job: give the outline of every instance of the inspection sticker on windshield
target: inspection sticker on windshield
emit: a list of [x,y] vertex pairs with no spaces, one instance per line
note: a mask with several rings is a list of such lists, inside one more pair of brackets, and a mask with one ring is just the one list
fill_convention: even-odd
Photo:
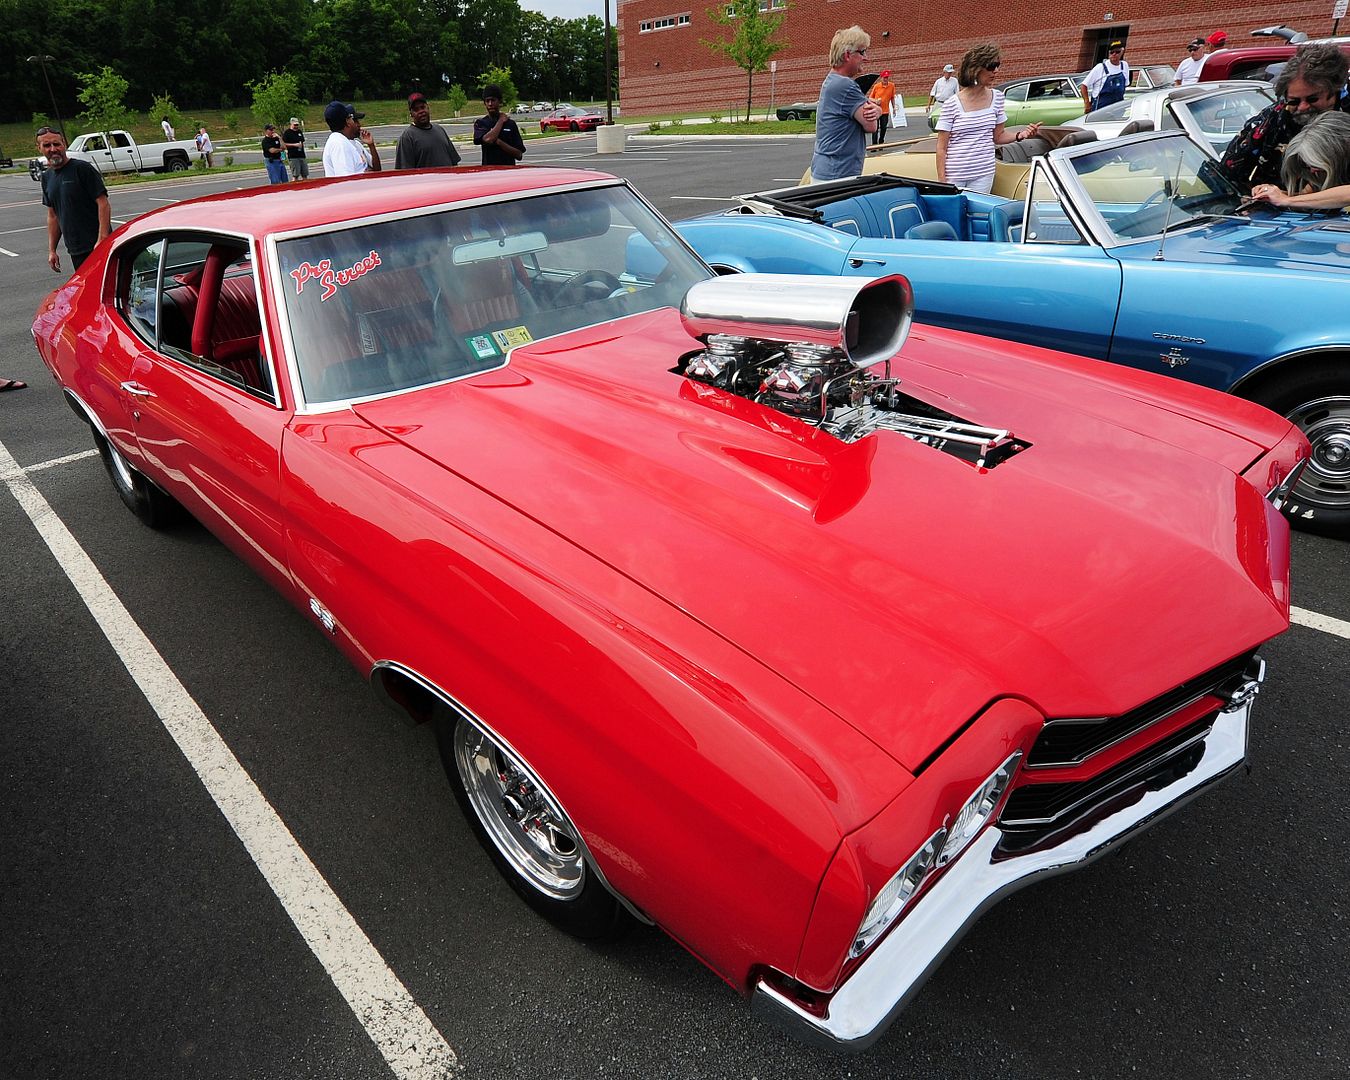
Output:
[[484,360],[499,355],[499,351],[491,335],[482,334],[472,336],[466,339],[466,343],[477,359]]
[[533,338],[528,329],[524,325],[493,332],[492,337],[504,352],[514,347],[532,342]]

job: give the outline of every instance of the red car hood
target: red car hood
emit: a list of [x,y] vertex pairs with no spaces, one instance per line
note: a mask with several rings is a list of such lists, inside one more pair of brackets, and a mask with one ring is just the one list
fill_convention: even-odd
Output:
[[1286,629],[1284,579],[1270,580],[1269,516],[1262,496],[1235,476],[1287,432],[1288,423],[1254,407],[1180,384],[1056,354],[932,328],[915,328],[894,370],[906,389],[976,423],[1010,428],[1032,447],[989,471],[888,431],[848,445],[777,412],[672,374],[678,356],[697,346],[667,309],[519,348],[500,372],[354,407],[366,421],[550,527],[703,623],[807,692],[913,770],[990,701],[1009,694],[1028,699],[1050,717],[1120,713]]

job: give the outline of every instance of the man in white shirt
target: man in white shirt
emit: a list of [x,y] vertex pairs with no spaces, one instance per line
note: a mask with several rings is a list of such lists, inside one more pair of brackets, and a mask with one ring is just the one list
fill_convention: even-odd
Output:
[[381,172],[381,164],[372,132],[359,126],[364,114],[356,111],[353,105],[334,100],[324,109],[324,119],[331,131],[322,156],[325,177],[339,177],[357,175],[368,171]]
[[1204,60],[1205,52],[1205,42],[1202,38],[1196,37],[1187,46],[1187,56],[1180,61],[1176,68],[1175,86],[1184,86],[1196,83]]
[[934,104],[941,104],[958,92],[959,84],[954,72],[955,70],[953,64],[946,64],[943,69],[943,74],[933,83],[926,108],[931,109]]
[[166,140],[170,141],[174,141],[176,137],[174,129],[168,117],[164,116],[161,121],[161,126]]
[[1108,57],[1095,65],[1090,71],[1080,89],[1085,105],[1085,112],[1091,112],[1123,100],[1130,81],[1130,68],[1124,57],[1125,47],[1122,41],[1111,41],[1108,50]]

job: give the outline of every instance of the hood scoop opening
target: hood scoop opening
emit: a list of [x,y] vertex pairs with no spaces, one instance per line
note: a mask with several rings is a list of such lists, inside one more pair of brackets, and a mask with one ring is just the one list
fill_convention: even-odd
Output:
[[[1008,430],[974,423],[907,394],[890,375],[890,363],[908,334],[914,308],[910,283],[899,274],[875,279],[802,279],[784,275],[732,275],[701,282],[690,289],[680,309],[686,330],[705,346],[682,356],[674,372],[695,382],[710,385],[800,419],[849,444],[879,431],[891,431],[982,468],[993,468],[1031,445]],[[879,377],[871,369],[880,362],[885,370]]]

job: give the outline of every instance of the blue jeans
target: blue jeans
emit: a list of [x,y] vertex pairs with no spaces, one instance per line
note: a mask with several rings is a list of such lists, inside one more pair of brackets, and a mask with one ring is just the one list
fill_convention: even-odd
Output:
[[289,178],[286,164],[284,160],[268,160],[265,162],[269,178],[269,183],[274,184],[289,182]]

